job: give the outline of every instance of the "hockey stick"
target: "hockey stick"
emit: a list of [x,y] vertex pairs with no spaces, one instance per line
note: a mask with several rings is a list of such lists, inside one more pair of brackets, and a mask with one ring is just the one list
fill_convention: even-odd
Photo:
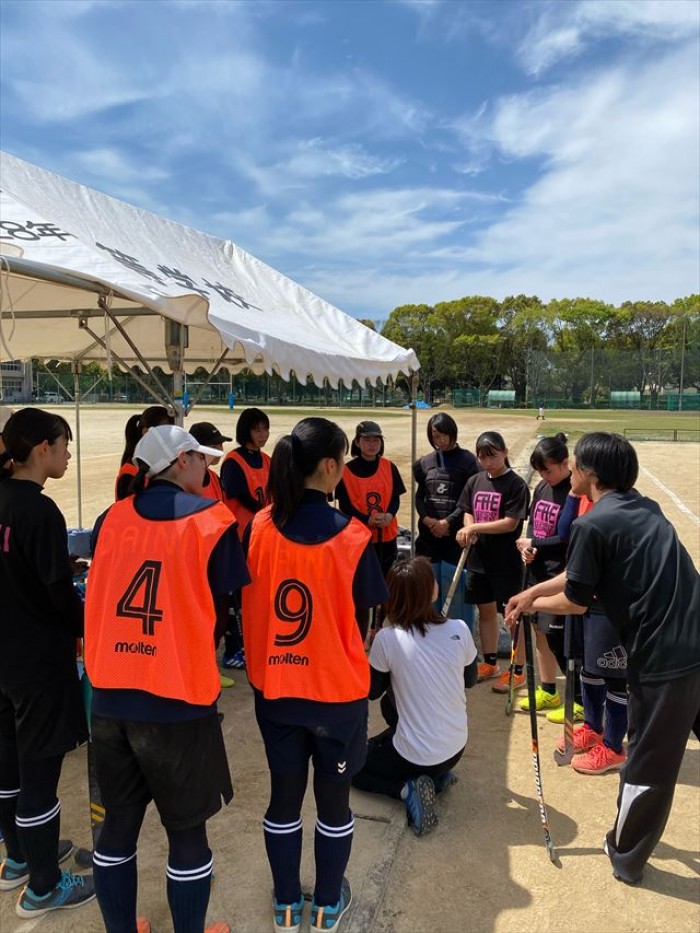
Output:
[[[508,696],[506,703],[505,712],[508,717],[512,714],[515,696],[515,663],[522,621],[520,616],[516,621],[512,636],[512,640],[511,655],[509,671]],[[521,592],[525,590],[527,586],[529,573],[527,564],[523,564],[521,583]]]
[[556,863],[556,856],[549,829],[548,817],[543,795],[539,750],[537,717],[535,705],[535,687],[534,656],[530,620],[529,616],[524,616],[522,622],[526,657],[527,683],[531,732],[533,767],[534,765],[536,791],[547,851],[551,861]]
[[466,546],[463,550],[461,554],[446,597],[442,607],[441,614],[446,619],[447,615],[467,560],[468,555],[470,550],[470,546]]
[[554,761],[560,766],[570,764],[573,758],[574,752],[573,729],[575,679],[575,659],[570,657],[567,661],[567,668],[565,692],[564,748],[562,752],[556,747],[554,753]]
[[515,697],[515,662],[522,622],[521,618],[518,618],[515,623],[512,639],[512,644],[509,674],[508,693],[505,710],[507,716],[512,715]]

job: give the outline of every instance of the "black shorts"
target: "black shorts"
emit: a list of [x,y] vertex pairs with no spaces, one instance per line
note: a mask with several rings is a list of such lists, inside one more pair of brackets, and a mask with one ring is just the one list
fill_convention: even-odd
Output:
[[6,684],[0,687],[0,751],[7,755],[17,755],[20,760],[43,759],[64,754],[87,740],[88,732],[82,693],[76,670],[61,682],[34,684]]
[[519,592],[521,588],[521,582],[519,574],[507,573],[508,574],[482,573],[469,570],[467,576],[466,601],[471,604],[480,605],[495,602],[499,611],[503,613],[503,608],[510,598]]
[[154,801],[164,827],[173,830],[187,829],[201,824],[220,810],[222,797],[227,805],[233,797],[232,783],[218,716],[216,712],[197,719],[172,723],[149,723],[111,719],[95,715],[92,719],[92,736],[98,779],[105,808],[108,812]]
[[347,782],[364,766],[367,749],[367,728],[368,716],[366,706],[350,719],[344,718],[332,723],[325,716],[323,725],[300,725],[281,722],[270,717],[269,710],[272,703],[267,700],[265,712],[260,709],[260,704],[256,702],[256,716],[265,747],[269,768],[272,773],[288,773],[308,770],[309,758],[313,760],[314,770],[328,780],[342,783]]
[[533,615],[533,620],[536,624],[539,631],[545,634],[556,631],[563,631],[565,619],[565,616],[552,614],[547,612],[539,611]]

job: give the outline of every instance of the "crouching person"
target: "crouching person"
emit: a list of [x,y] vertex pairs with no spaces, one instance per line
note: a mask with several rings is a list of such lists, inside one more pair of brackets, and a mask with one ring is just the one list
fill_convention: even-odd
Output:
[[469,629],[463,620],[442,618],[432,606],[438,590],[431,565],[425,556],[394,564],[388,575],[389,600],[385,625],[376,635],[370,653],[371,682],[370,699],[382,698],[382,710],[390,728],[370,740],[366,764],[351,782],[359,789],[404,800],[410,824],[418,836],[424,835],[437,825],[433,798],[458,780],[451,770],[464,753],[468,734],[465,689],[477,682],[477,651]]

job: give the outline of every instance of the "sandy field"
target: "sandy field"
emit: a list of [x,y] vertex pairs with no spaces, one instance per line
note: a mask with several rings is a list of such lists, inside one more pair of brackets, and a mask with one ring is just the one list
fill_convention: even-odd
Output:
[[[468,693],[469,745],[456,770],[460,782],[437,802],[439,825],[431,835],[418,840],[407,827],[401,803],[353,791],[356,832],[348,873],[353,886],[354,902],[341,927],[341,933],[456,933],[488,931],[594,933],[696,933],[700,928],[700,742],[689,740],[667,829],[647,868],[643,885],[633,889],[613,880],[601,843],[615,816],[618,777],[614,773],[590,778],[556,765],[551,754],[562,729],[541,719],[539,732],[543,787],[558,864],[548,861],[535,795],[528,716],[504,716],[504,699],[482,683]],[[222,692],[223,726],[236,793],[232,805],[208,823],[216,874],[208,919],[226,919],[236,933],[257,933],[270,929],[270,881],[260,826],[268,795],[267,771],[245,676],[235,671],[236,686]],[[658,500],[697,562],[698,558],[700,447],[689,444],[637,444],[643,469],[638,488]],[[111,502],[128,408],[105,410],[86,409],[82,416],[83,525],[87,526]],[[151,917],[154,933],[172,930],[165,899],[166,842],[156,814],[149,811],[139,845],[139,912]],[[502,413],[458,411],[461,444],[471,449],[477,433],[490,427],[501,431],[509,444],[515,467],[523,465],[540,429],[532,420]],[[20,921],[14,914],[13,892],[0,894],[0,932],[7,933],[97,933],[103,929],[96,904],[34,921]],[[89,816],[85,776],[85,749],[67,756],[61,786],[63,832],[83,845],[89,844]],[[406,482],[410,474],[410,417],[407,412],[325,412],[351,433],[361,417],[379,421],[385,433],[387,455],[397,463]],[[75,459],[66,478],[47,489],[64,511],[70,526],[78,525]],[[314,808],[309,798],[304,806],[305,846],[302,874],[305,892],[311,891]],[[198,411],[193,420],[213,420],[224,433],[233,435],[236,415],[216,409]],[[272,433],[269,446],[298,420],[297,414],[271,409]],[[418,412],[418,454],[428,451],[425,428],[430,412]],[[371,732],[379,731],[382,724],[375,704],[371,704]],[[411,524],[407,496],[400,514],[402,524]],[[72,420],[72,412],[64,405],[60,412]]]

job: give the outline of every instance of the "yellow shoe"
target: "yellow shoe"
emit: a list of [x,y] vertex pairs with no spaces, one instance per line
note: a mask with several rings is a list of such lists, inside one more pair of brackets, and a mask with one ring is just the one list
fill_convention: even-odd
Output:
[[[551,711],[546,714],[547,721],[559,725],[563,725],[565,721],[565,706],[559,708]],[[584,722],[584,710],[582,705],[574,702],[573,722]]]
[[220,674],[220,686],[223,688],[229,688],[234,686],[235,682],[232,678],[222,674]]
[[[539,684],[535,692],[535,710],[539,712],[543,710],[557,710],[561,705],[561,700],[558,691],[553,694],[547,693]],[[521,710],[526,711],[530,710],[529,697],[522,700],[519,705]]]

